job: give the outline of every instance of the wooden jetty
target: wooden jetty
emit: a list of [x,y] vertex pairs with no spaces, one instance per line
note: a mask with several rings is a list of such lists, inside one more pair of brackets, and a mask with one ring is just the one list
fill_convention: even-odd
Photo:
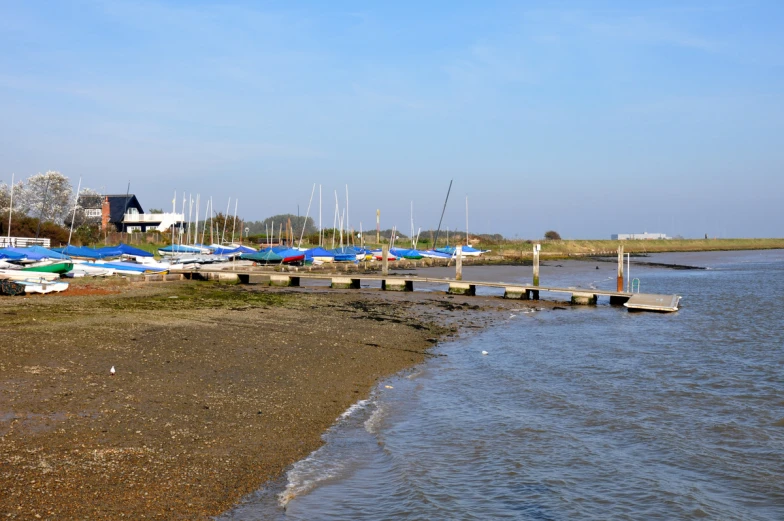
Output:
[[[504,289],[504,299],[540,300],[540,292],[568,295],[572,305],[596,305],[599,297],[608,297],[611,305],[623,305],[630,310],[668,312],[677,311],[681,297],[677,295],[646,294],[623,290],[623,252],[622,245],[619,249],[619,263],[617,291],[585,288],[545,286],[539,284],[538,262],[534,263],[533,284],[477,281],[467,281],[462,278],[462,263],[457,262],[455,278],[437,278],[408,275],[389,275],[387,263],[382,264],[381,274],[352,273],[346,272],[319,273],[299,271],[280,272],[250,268],[230,270],[205,268],[186,270],[173,270],[168,274],[145,275],[145,280],[178,280],[183,279],[206,280],[232,280],[247,284],[259,284],[286,287],[300,287],[303,281],[329,281],[330,288],[345,289],[360,289],[363,283],[378,283],[383,291],[414,291],[415,286],[434,285],[447,286],[447,294],[476,296],[477,287]],[[536,261],[538,250],[534,249]]]

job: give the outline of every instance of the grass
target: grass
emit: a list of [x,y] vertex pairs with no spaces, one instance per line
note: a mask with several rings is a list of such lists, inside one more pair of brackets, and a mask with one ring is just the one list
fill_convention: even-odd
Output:
[[[726,251],[743,250],[784,249],[784,239],[673,239],[669,240],[628,240],[624,241],[604,240],[577,240],[541,241],[541,255],[549,257],[561,256],[615,255],[619,245],[623,245],[625,253],[641,254],[667,252]],[[505,257],[532,257],[533,244],[525,242],[511,243],[493,247],[493,253]]]

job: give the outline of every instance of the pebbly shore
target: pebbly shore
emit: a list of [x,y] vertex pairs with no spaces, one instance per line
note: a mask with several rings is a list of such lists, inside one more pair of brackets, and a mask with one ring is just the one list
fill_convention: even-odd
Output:
[[[78,281],[64,294],[29,297],[0,297],[0,519],[207,519],[223,512],[320,446],[322,433],[352,404],[368,396],[379,380],[422,362],[438,340],[475,330],[504,315],[500,311],[531,305],[494,298],[449,296],[442,293],[394,293],[375,290],[282,289],[201,282],[136,283],[116,279],[100,282]],[[556,303],[537,302],[540,307]]]

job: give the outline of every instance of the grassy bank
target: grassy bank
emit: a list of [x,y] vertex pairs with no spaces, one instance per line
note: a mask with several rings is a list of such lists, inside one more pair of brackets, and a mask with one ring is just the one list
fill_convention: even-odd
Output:
[[[541,255],[549,257],[558,256],[586,256],[590,255],[615,254],[619,244],[623,244],[625,253],[639,254],[669,252],[724,251],[743,250],[784,249],[784,239],[674,239],[670,240],[628,240],[624,241],[604,240],[579,240],[541,241]],[[526,242],[502,244],[491,248],[494,256],[508,258],[531,257],[533,245]]]

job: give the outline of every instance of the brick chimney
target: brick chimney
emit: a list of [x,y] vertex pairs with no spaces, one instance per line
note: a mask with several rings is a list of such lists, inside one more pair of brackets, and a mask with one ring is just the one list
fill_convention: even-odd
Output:
[[109,223],[110,217],[110,207],[109,203],[108,196],[104,196],[102,204],[101,227],[102,231],[103,230],[107,229]]

